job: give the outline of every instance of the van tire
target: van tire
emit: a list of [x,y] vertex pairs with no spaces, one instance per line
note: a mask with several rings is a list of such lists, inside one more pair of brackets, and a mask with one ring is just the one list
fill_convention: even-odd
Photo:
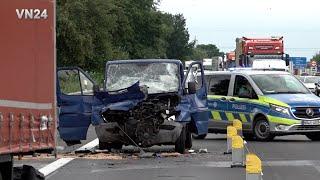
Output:
[[113,143],[103,142],[99,141],[99,149],[102,150],[106,150],[111,151],[113,149],[119,150],[122,149],[123,144],[121,143]]
[[316,133],[306,134],[306,137],[313,141],[320,141],[320,133],[318,132]]
[[180,135],[176,141],[175,144],[175,151],[181,154],[184,154],[185,153],[186,145],[186,127],[184,126],[181,131]]
[[256,121],[254,125],[253,132],[255,138],[259,141],[269,141],[273,139],[274,139],[275,136],[272,133],[271,135],[270,127],[269,123],[265,117],[261,116],[260,116],[256,118]]
[[189,128],[187,128],[186,133],[186,137],[185,148],[188,149],[192,148],[192,144],[193,146],[192,141],[192,136],[190,131]]
[[197,139],[205,139],[207,135],[207,134],[198,135],[194,134],[192,134],[192,138]]

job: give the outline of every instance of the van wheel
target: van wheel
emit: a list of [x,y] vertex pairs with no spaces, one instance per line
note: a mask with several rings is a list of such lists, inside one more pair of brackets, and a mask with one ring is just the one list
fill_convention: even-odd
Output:
[[271,134],[270,130],[270,126],[268,122],[265,117],[258,117],[254,126],[253,133],[255,137],[258,141],[268,141],[273,139],[274,137],[275,136]]
[[186,145],[186,130],[185,125],[182,129],[182,130],[178,139],[176,140],[175,145],[175,151],[181,154],[184,154],[185,153]]
[[320,141],[320,133],[314,133],[310,134],[306,134],[306,138],[307,136],[310,140],[315,141]]
[[99,141],[99,149],[102,150],[106,150],[111,151],[113,149],[119,150],[122,149],[123,144],[121,143],[113,143],[103,142]]
[[207,134],[198,135],[194,134],[192,134],[192,138],[197,139],[205,139],[207,135]]
[[189,149],[192,148],[192,144],[193,146],[192,141],[192,136],[190,131],[187,127],[186,133],[186,137],[185,148]]

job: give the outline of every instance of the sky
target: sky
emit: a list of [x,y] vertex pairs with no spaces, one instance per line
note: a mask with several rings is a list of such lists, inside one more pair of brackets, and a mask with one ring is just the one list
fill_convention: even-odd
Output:
[[161,0],[160,6],[158,7],[160,11],[167,12],[174,14],[183,14],[186,20],[190,36],[190,40],[197,39],[198,44],[215,44],[222,51],[227,52],[235,49],[235,39],[238,37],[259,37],[284,36],[285,50],[291,57],[307,57],[308,61],[315,54],[320,51],[320,1],[316,0]]

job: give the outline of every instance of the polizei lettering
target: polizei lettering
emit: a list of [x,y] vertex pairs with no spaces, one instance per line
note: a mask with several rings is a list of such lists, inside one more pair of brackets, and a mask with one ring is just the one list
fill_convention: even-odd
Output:
[[38,9],[16,9],[16,12],[18,19],[36,19],[34,20],[41,19],[47,19],[48,17],[47,9],[42,9],[44,10]]

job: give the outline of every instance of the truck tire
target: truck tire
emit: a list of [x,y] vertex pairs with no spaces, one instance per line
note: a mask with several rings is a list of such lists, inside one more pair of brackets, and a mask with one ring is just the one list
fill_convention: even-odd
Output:
[[99,149],[102,150],[106,150],[111,151],[113,149],[119,150],[122,149],[123,144],[121,143],[113,143],[103,142],[99,141]]
[[256,122],[254,126],[253,133],[256,140],[261,141],[269,141],[273,139],[274,139],[275,136],[271,134],[270,129],[269,123],[268,122],[266,118],[262,116],[258,117],[257,116]]
[[185,148],[188,149],[192,148],[192,136],[190,131],[187,127],[186,133],[186,137]]
[[195,139],[205,139],[207,135],[207,134],[198,135],[194,134],[192,134],[192,137]]
[[320,133],[318,132],[316,133],[306,134],[306,137],[313,141],[320,141]]
[[183,127],[179,137],[176,141],[175,144],[175,151],[181,154],[184,154],[185,153],[186,145],[186,129],[187,128]]

